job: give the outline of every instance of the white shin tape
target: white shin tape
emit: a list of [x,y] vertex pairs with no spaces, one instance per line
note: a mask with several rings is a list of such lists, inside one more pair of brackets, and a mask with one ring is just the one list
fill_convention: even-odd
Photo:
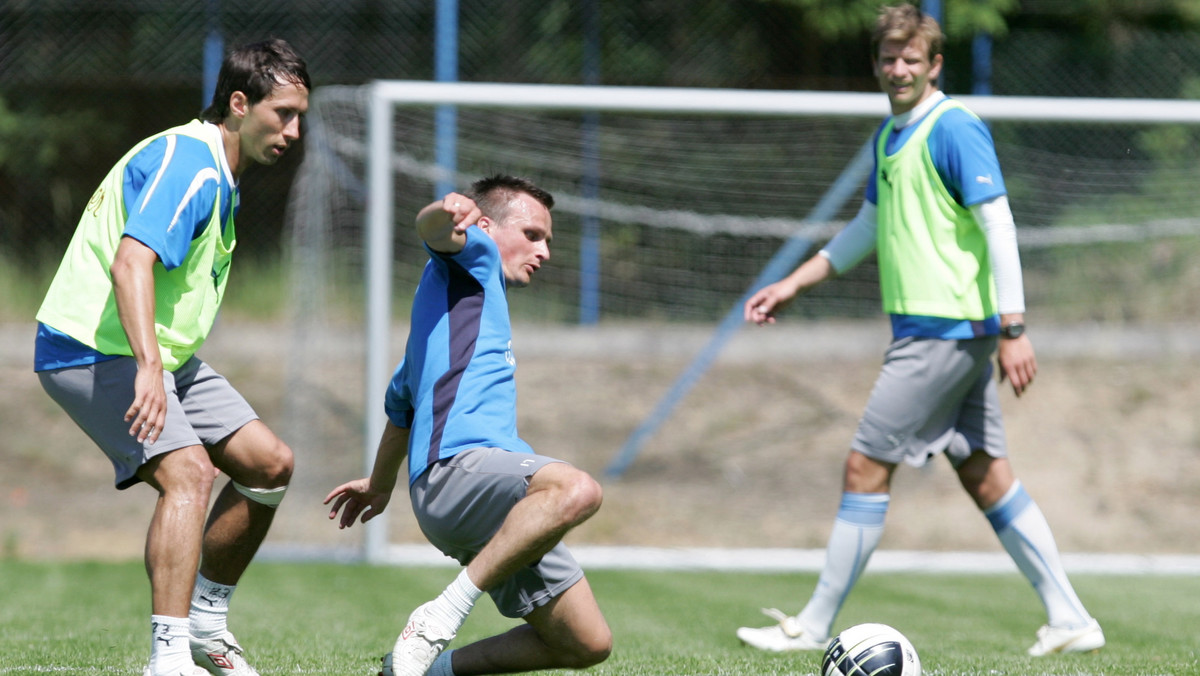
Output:
[[275,488],[259,488],[247,487],[235,481],[232,482],[235,489],[244,496],[255,502],[272,507],[277,507],[283,499],[288,487],[287,485]]

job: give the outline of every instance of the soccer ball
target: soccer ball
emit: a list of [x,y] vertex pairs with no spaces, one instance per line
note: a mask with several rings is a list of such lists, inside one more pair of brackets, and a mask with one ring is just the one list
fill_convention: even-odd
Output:
[[824,654],[821,671],[822,676],[921,676],[920,660],[914,647],[902,633],[887,625],[875,623],[855,625],[843,631],[831,641]]

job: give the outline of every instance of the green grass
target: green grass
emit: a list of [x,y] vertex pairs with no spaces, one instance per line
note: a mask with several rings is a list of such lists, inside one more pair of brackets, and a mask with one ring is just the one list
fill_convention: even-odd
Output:
[[[918,649],[927,674],[1107,676],[1182,675],[1200,673],[1197,632],[1200,627],[1200,577],[1076,575],[1076,588],[1105,628],[1110,643],[1101,653],[1034,660],[1023,655],[1043,617],[1037,598],[1018,575],[868,574],[851,596],[837,627],[870,621],[892,624],[908,635]],[[622,675],[809,675],[818,671],[819,654],[768,655],[739,646],[733,634],[737,626],[763,624],[759,605],[779,605],[792,612],[809,593],[815,576],[696,572],[594,571],[588,575],[616,636],[613,657],[588,673]],[[235,599],[230,622],[262,674],[375,674],[378,656],[387,651],[411,608],[432,597],[453,578],[453,570],[348,565],[258,563],[246,574]],[[148,654],[148,588],[140,563],[44,563],[0,562],[0,674],[60,673],[83,674],[139,673]],[[456,640],[457,645],[505,630],[512,624],[483,599]]]

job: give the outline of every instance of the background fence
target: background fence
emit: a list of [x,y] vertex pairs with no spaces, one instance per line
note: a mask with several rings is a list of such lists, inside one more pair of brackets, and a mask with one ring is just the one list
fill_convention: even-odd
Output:
[[[205,52],[216,36],[226,48],[272,35],[290,39],[308,59],[316,86],[363,83],[375,79],[433,79],[435,72],[436,1],[428,0],[240,0],[3,0],[0,4],[0,255],[30,262],[30,249],[46,249],[57,256],[103,171],[138,139],[196,115],[204,103]],[[845,30],[829,38],[828,22],[849,13],[849,3],[806,3],[778,0],[458,0],[456,77],[462,81],[873,91],[865,29]],[[945,88],[949,93],[967,93],[984,84],[995,94],[1173,98],[1197,96],[1200,53],[1195,17],[1135,2],[1030,3],[1007,16],[1008,32],[994,40],[986,61],[973,55],[975,33],[950,21]],[[275,170],[248,173],[243,184],[243,251],[271,255],[279,251],[286,194],[303,153],[294,153]]]

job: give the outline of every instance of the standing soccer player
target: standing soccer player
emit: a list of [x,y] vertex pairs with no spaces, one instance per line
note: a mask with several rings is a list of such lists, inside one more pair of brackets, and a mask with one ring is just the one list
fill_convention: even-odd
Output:
[[901,461],[918,467],[945,453],[965,489],[989,521],[1003,545],[1042,600],[1049,617],[1029,655],[1098,650],[1106,643],[1101,629],[1077,597],[1063,569],[1057,547],[1043,514],[1014,475],[1008,457],[991,357],[997,350],[1001,381],[1007,379],[1018,397],[1030,386],[1037,371],[1034,350],[1025,329],[1023,285],[1014,224],[990,131],[976,116],[936,88],[943,61],[941,31],[936,21],[909,4],[882,10],[872,38],[874,72],[893,112],[875,135],[875,169],[858,215],[822,250],[786,278],[751,295],[744,307],[745,320],[766,325],[798,294],[854,266],[874,249],[877,253],[883,304],[891,319],[894,337],[856,433],[845,465],[844,490],[817,587],[804,609],[795,617],[767,610],[780,623],[766,628],[739,628],[737,637],[750,646],[771,651],[824,649],[836,615],[882,536],[893,473]]
[[[608,658],[612,635],[580,567],[561,541],[565,534],[597,512],[602,498],[600,485],[584,472],[564,462],[536,454],[516,433],[515,368],[506,287],[525,287],[550,254],[552,195],[524,179],[501,175],[478,180],[466,196],[454,192],[419,211],[416,229],[430,256],[414,299],[406,355],[394,375],[384,401],[388,417],[371,476],[337,486],[325,499],[342,528],[371,519],[386,508],[406,456],[411,504],[421,529],[436,547],[466,567],[439,597],[416,608],[384,663],[383,676],[459,676],[592,666]],[[443,653],[483,592],[489,593],[500,613],[527,623],[505,633]]]
[[[151,651],[146,676],[216,675],[256,676],[227,626],[226,615],[235,586],[264,538],[293,473],[293,454],[223,377],[194,355],[209,333],[223,297],[236,239],[233,220],[239,204],[238,180],[253,164],[273,165],[299,137],[311,85],[304,60],[282,39],[241,46],[224,59],[211,105],[196,120],[141,141],[112,168],[90,200],[37,316],[35,367],[44,389],[106,454],[114,466],[118,490],[145,481],[159,494],[146,541],[145,562],[152,590]],[[217,470],[230,477],[205,520]]]

